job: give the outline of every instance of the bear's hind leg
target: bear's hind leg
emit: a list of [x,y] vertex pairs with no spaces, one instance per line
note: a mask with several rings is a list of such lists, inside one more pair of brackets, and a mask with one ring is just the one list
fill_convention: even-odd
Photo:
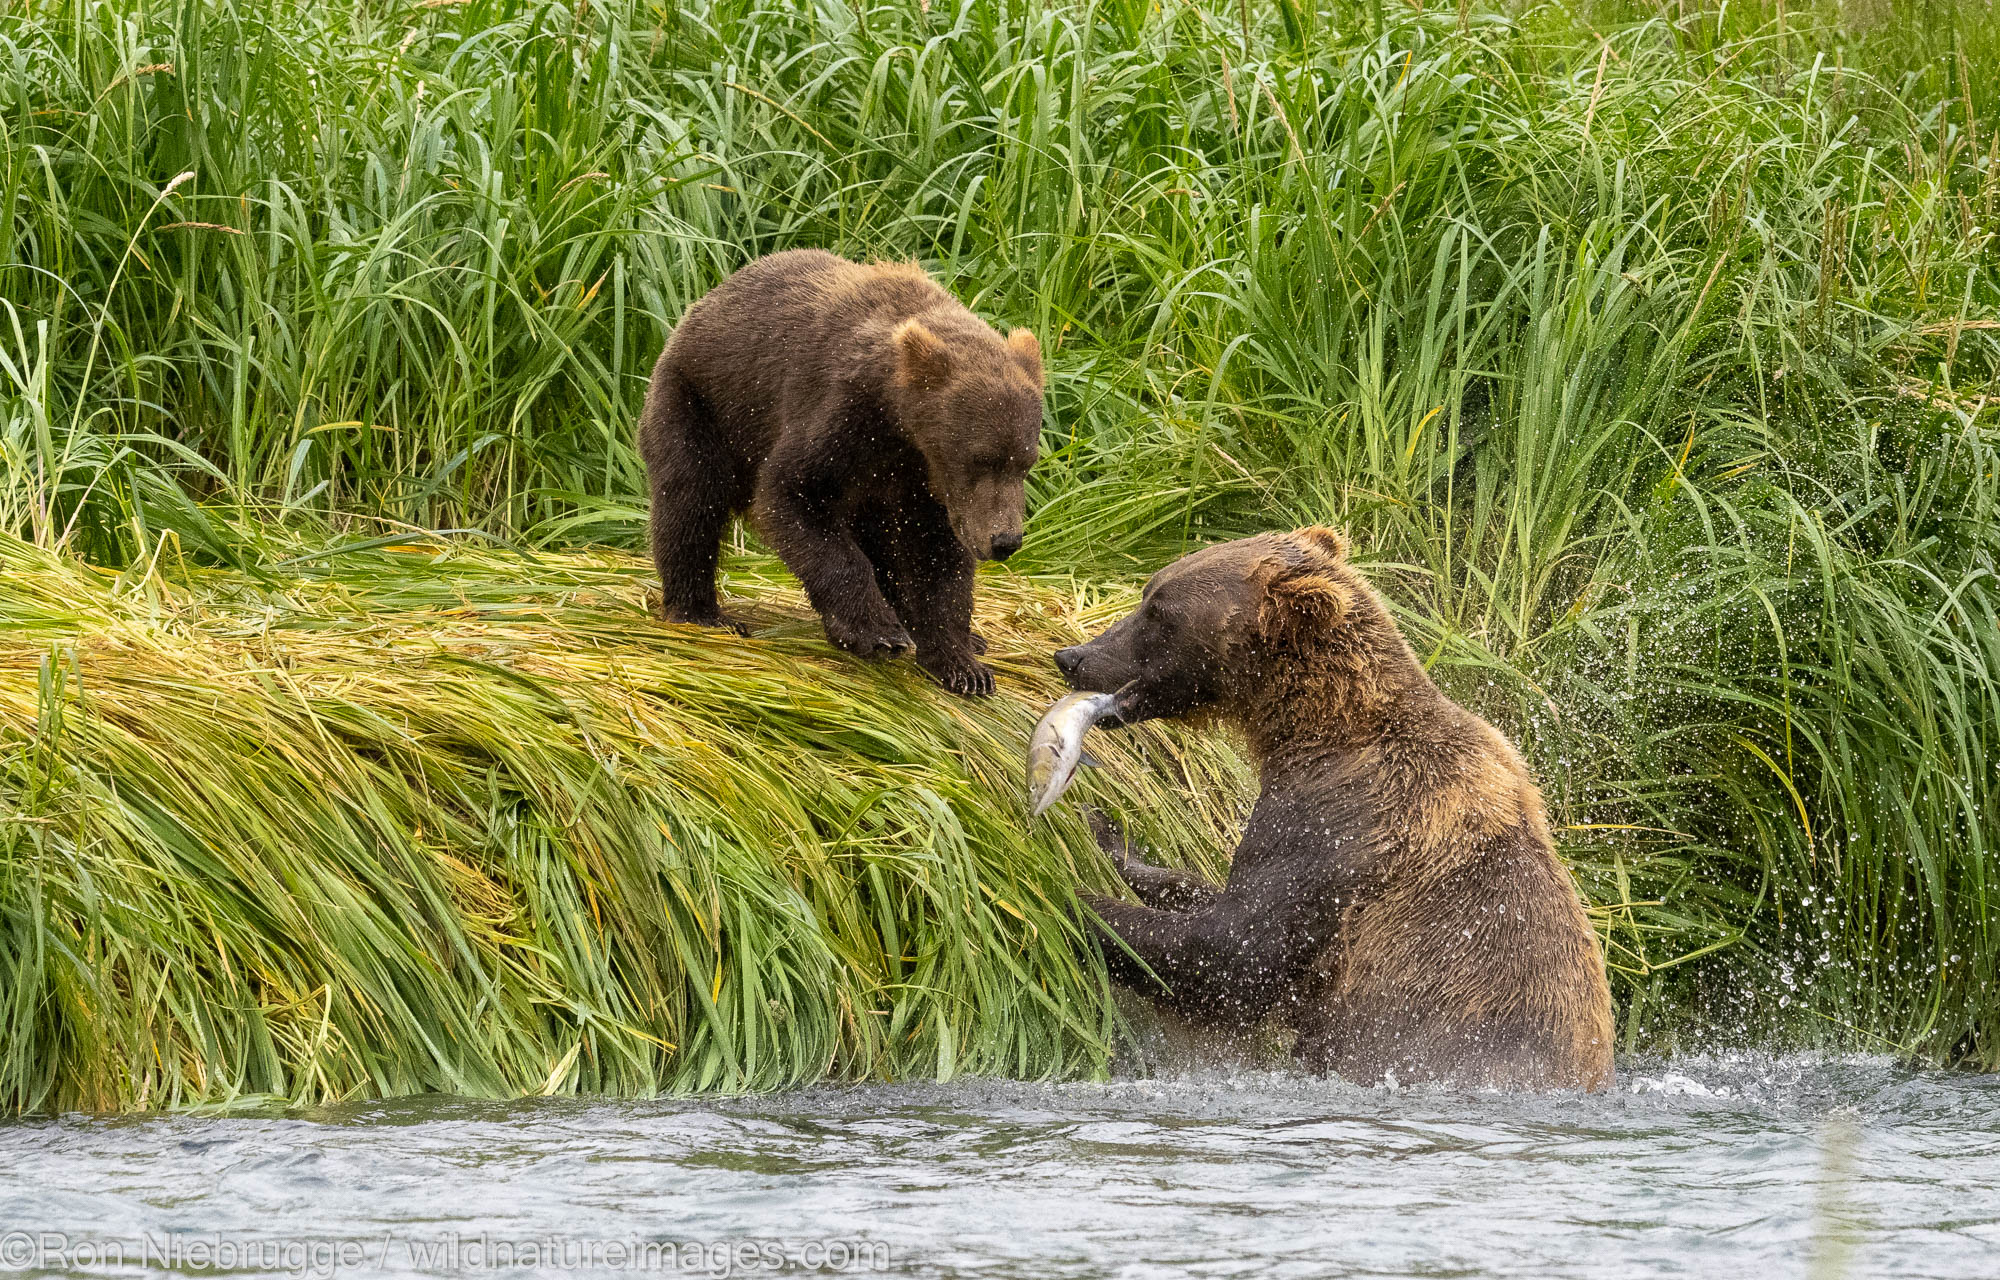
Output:
[[748,632],[721,612],[715,585],[720,545],[733,507],[738,504],[738,465],[694,395],[669,374],[654,379],[642,416],[638,440],[648,471],[651,547],[662,586],[662,613],[666,620]]

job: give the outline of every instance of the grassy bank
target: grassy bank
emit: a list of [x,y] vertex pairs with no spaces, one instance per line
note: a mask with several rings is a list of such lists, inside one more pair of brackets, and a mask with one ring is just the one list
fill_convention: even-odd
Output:
[[[1024,739],[1055,684],[1046,649],[1115,610],[1095,593],[995,576],[981,611],[1008,694],[980,709],[932,690],[907,664],[885,672],[830,652],[798,593],[761,560],[737,564],[728,588],[760,635],[730,642],[653,621],[645,606],[650,566],[621,555],[518,557],[414,544],[284,565],[263,577],[161,569],[121,576],[9,541],[0,544],[0,730],[10,811],[0,868],[0,1106],[144,1107],[253,1094],[316,1100],[437,1089],[481,1094],[765,1087],[819,1080],[977,1072],[1035,1076],[1094,1070],[1110,1048],[1113,1022],[1101,972],[1071,917],[1075,885],[1106,886],[1106,869],[1072,807],[1031,825],[1021,797]],[[1106,740],[1105,775],[1082,784],[1169,848],[1221,848],[1247,782],[1232,752],[1197,738],[1151,732]]]
[[[1628,1042],[1663,1047],[1742,1036],[1894,1048],[1929,1062],[2000,1063],[1993,844],[2000,789],[2000,252],[2000,16],[1990,3],[1413,8],[1226,3],[711,4],[14,2],[0,20],[0,516],[43,571],[84,589],[106,565],[140,598],[289,592],[300,547],[410,526],[476,530],[564,565],[565,548],[638,545],[642,513],[629,432],[649,363],[681,308],[746,258],[793,244],[920,259],[984,314],[1043,334],[1053,410],[1023,564],[1117,591],[1183,548],[1263,526],[1344,523],[1444,685],[1519,736],[1544,779],[1607,937]],[[956,1064],[1035,1073],[1090,1061],[1102,1014],[1087,967],[1047,989],[1068,1023],[1019,1023]],[[1051,897],[1072,873],[1024,835],[1005,790],[958,790],[940,756],[923,773],[948,816]],[[838,685],[853,723],[920,713],[997,744],[1027,712],[1010,702],[988,719],[856,673]],[[760,1049],[760,1082],[913,1062],[842,1045],[832,1011]],[[458,759],[454,823],[394,819],[466,866],[514,799],[478,800],[476,754]],[[862,750],[790,723],[726,769],[873,769]],[[42,1040],[14,1040],[18,1080],[88,1039],[59,1000],[13,983]],[[504,1024],[486,1081],[546,1078],[562,1035]],[[469,592],[535,594],[541,572],[459,541]],[[63,927],[94,936],[138,956],[153,936],[84,892]],[[217,765],[207,785],[237,821],[262,810],[247,773]],[[55,657],[31,704],[10,693],[17,733],[65,707]],[[660,1080],[722,1080],[720,1050],[654,1062]],[[124,624],[92,621],[22,642],[35,661]],[[450,1079],[385,1048],[383,1089]],[[183,1000],[242,967],[170,966]],[[255,1086],[219,1048],[201,1096]],[[490,742],[507,739],[515,687],[493,674]],[[1016,977],[971,961],[953,980],[998,996]],[[809,982],[863,962],[836,948],[794,968]],[[824,839],[848,808],[794,800]],[[660,852],[631,835],[603,847],[635,868]],[[685,649],[686,681],[734,662]],[[9,920],[24,918],[21,863],[9,863]],[[330,854],[324,873],[349,886],[376,883]],[[752,831],[730,845],[775,858],[776,836]],[[539,675],[563,703],[603,691]],[[688,831],[753,820],[714,805]],[[53,831],[33,821],[8,829],[17,850]],[[164,743],[126,766],[168,769]],[[355,608],[400,606],[358,586]],[[64,767],[105,769],[96,745]]]

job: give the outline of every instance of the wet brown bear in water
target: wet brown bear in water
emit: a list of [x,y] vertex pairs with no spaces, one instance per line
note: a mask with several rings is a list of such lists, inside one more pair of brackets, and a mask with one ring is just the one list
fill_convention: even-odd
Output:
[[652,544],[669,620],[728,627],[714,591],[719,545],[731,513],[749,509],[762,534],[801,581],[833,644],[863,656],[889,656],[915,648],[917,661],[945,687],[964,694],[988,695],[994,684],[970,625],[975,561],[1005,558],[1021,546],[1025,477],[1036,458],[1042,417],[1042,369],[1038,341],[1024,329],[1002,338],[911,264],[855,264],[821,250],[774,253],[739,270],[688,310],[655,367],[637,435],[649,476]]
[[1120,722],[1207,712],[1240,725],[1261,771],[1261,791],[1223,889],[1137,860],[1111,825],[1098,822],[1100,840],[1144,905],[1093,898],[1114,976],[1206,1025],[1247,1025],[1275,1009],[1299,1032],[1295,1052],[1304,1065],[1358,1081],[1438,1079],[1499,1087],[1601,1089],[1612,1081],[1612,1017],[1604,966],[1574,886],[1553,848],[1541,797],[1514,748],[1491,725],[1447,699],[1431,681],[1334,531],[1316,528],[1226,543],[1189,555],[1152,577],[1138,610],[1089,642],[1057,653],[1056,663],[1075,688],[1116,694]]

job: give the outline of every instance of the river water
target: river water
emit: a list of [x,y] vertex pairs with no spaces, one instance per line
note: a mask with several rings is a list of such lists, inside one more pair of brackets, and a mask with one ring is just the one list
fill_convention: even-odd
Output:
[[0,1274],[631,1275],[874,1274],[1013,1278],[1233,1276],[1804,1277],[2000,1277],[2000,1077],[1918,1074],[1865,1058],[1719,1056],[1623,1064],[1616,1093],[1586,1098],[1361,1088],[1283,1073],[1212,1071],[1171,1079],[1052,1085],[981,1081],[814,1089],[772,1097],[639,1102],[409,1100],[302,1112],[12,1121],[0,1130]]

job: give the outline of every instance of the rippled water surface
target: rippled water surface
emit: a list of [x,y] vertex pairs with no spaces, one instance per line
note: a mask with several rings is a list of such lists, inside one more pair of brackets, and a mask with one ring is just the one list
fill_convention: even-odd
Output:
[[[0,1271],[108,1275],[160,1270],[164,1250],[183,1274],[740,1274],[837,1270],[912,1275],[1015,1277],[1115,1276],[1926,1277],[2000,1277],[2000,1078],[1910,1074],[1878,1061],[1743,1057],[1626,1064],[1613,1096],[1528,1098],[1448,1092],[1369,1090],[1288,1075],[1252,1074],[1054,1086],[975,1082],[826,1089],[750,1099],[631,1103],[410,1101],[286,1115],[22,1121],[0,1129]],[[122,1246],[130,1252],[124,1269],[90,1256]]]

